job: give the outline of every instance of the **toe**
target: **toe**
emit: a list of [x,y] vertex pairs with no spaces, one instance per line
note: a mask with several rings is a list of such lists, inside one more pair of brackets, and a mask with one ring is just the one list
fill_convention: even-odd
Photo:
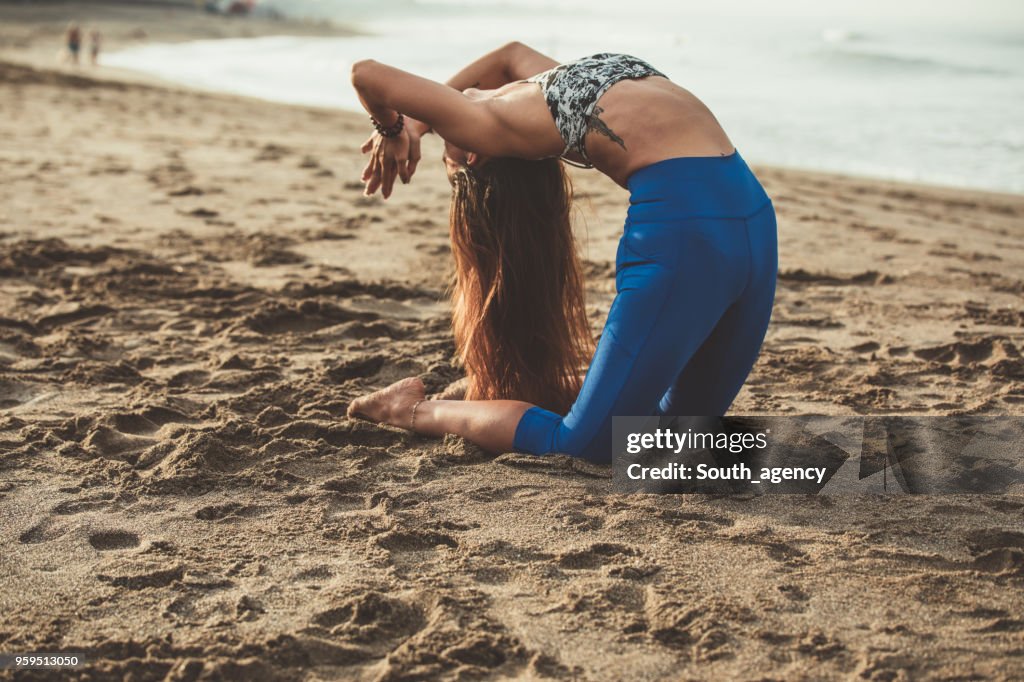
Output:
[[347,412],[347,416],[350,418],[355,418],[359,416],[359,411],[362,401],[361,399],[356,399],[351,402],[348,407]]

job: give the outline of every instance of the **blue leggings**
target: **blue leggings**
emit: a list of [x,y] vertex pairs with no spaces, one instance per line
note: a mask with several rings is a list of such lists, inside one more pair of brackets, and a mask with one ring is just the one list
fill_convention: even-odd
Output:
[[527,411],[518,424],[513,443],[517,451],[535,454],[561,452],[599,463],[611,462],[612,417],[650,415],[723,416],[746,379],[758,355],[772,312],[777,270],[776,219],[771,201],[738,152],[726,157],[691,157],[668,159],[643,168],[629,178],[630,204],[616,259],[616,294],[595,354],[577,400],[565,417],[535,406]]

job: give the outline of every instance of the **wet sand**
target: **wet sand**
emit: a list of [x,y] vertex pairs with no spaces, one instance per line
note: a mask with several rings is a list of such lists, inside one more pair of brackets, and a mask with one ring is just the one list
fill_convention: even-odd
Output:
[[[1024,496],[715,497],[611,495],[610,471],[560,457],[490,456],[456,438],[436,440],[345,418],[350,399],[412,374],[438,392],[458,379],[446,305],[448,188],[431,138],[417,177],[387,202],[361,196],[359,146],[367,133],[364,116],[91,77],[90,71],[32,69],[23,63],[0,62],[0,640],[0,652],[80,651],[92,661],[76,679],[433,679],[1018,679],[1024,675]],[[780,217],[780,278],[774,319],[760,359],[733,411],[751,414],[1024,414],[1024,198],[758,167]],[[615,251],[627,194],[598,175],[577,172],[578,224],[588,278],[588,308],[597,334],[612,298]]]

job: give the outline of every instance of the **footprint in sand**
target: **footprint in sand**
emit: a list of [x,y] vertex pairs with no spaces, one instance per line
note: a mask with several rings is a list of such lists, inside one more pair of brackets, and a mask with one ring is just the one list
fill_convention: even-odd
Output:
[[557,519],[560,524],[577,532],[583,532],[600,530],[605,525],[605,519],[600,515],[587,514],[582,508],[575,504],[571,505],[567,505],[553,513],[553,518]]
[[126,434],[106,426],[98,426],[90,432],[83,442],[83,446],[90,452],[95,452],[99,457],[120,459],[132,461],[145,449],[155,444],[156,441],[150,438],[136,435]]
[[113,506],[113,502],[115,495],[111,492],[105,492],[59,503],[52,508],[52,513],[60,515],[70,515],[94,511],[102,509],[106,509]]
[[405,338],[409,336],[410,330],[395,322],[388,321],[368,323],[356,322],[349,323],[339,334],[344,338],[363,339],[370,339],[387,338],[392,340]]
[[176,373],[167,380],[167,386],[170,388],[182,388],[203,386],[210,378],[210,373],[204,370],[184,370]]
[[963,341],[931,347],[917,349],[913,351],[914,356],[931,363],[939,363],[944,365],[963,366],[981,365],[987,367],[995,376],[1013,379],[1024,378],[1024,359],[1016,346],[1008,339],[991,336],[987,336],[974,341]]
[[800,268],[796,269],[779,271],[778,278],[780,282],[800,284],[834,286],[850,286],[855,285],[866,286],[888,284],[894,281],[892,277],[872,270],[845,276],[826,273],[812,272]]
[[185,571],[183,565],[174,565],[169,567],[153,562],[134,565],[118,565],[118,574],[97,574],[96,579],[116,587],[120,587],[130,590],[141,590],[164,587],[168,586],[184,577]]
[[194,517],[200,520],[211,521],[216,521],[237,520],[242,518],[258,516],[264,511],[263,507],[252,505],[246,505],[234,502],[224,504],[204,506],[195,512]]
[[205,194],[204,190],[193,185],[187,185],[171,190],[167,192],[167,196],[172,197],[197,196],[201,196]]
[[263,146],[254,158],[255,161],[277,161],[292,153],[292,150],[286,146],[270,143]]
[[754,622],[758,618],[750,609],[742,605],[725,599],[712,597],[678,600],[675,595],[649,590],[645,599],[644,618],[649,636],[657,643],[672,649],[689,650],[694,659],[708,661],[726,657],[732,653],[729,644],[733,636],[729,624],[740,622]]
[[250,622],[259,619],[262,615],[266,613],[266,610],[260,601],[250,595],[242,595],[236,603],[235,610],[236,618],[240,621]]
[[107,551],[129,549],[136,547],[140,544],[139,537],[134,533],[127,531],[119,530],[98,531],[89,535],[88,540],[91,546],[100,551]]
[[978,553],[998,548],[1011,548],[1024,549],[1024,532],[994,528],[974,531],[967,534],[965,538],[972,552]]
[[334,571],[330,566],[322,564],[301,570],[294,575],[294,579],[298,581],[310,581],[316,583],[329,579],[334,575]]
[[458,540],[448,534],[422,529],[417,529],[408,531],[394,530],[378,535],[375,539],[376,544],[395,554],[414,552],[432,551],[439,547],[457,548],[459,544]]
[[28,402],[36,395],[41,392],[29,385],[24,383],[13,381],[0,380],[0,409],[9,409]]
[[584,549],[566,552],[558,556],[556,560],[559,567],[571,570],[597,569],[609,563],[619,562],[624,558],[639,556],[640,551],[627,545],[615,543],[595,543]]
[[37,544],[60,538],[69,531],[66,527],[56,525],[49,519],[44,519],[19,535],[19,542],[22,544]]
[[543,486],[529,485],[517,485],[503,487],[485,486],[473,489],[466,492],[466,497],[475,501],[486,502],[503,502],[512,499],[530,498],[536,497],[546,490]]
[[264,306],[244,319],[243,324],[255,332],[263,334],[306,333],[347,322],[356,321],[370,321],[378,319],[379,315],[368,312],[361,312],[349,310],[328,302],[307,300],[296,306],[273,303]]
[[1024,576],[1024,532],[999,529],[983,529],[967,534],[966,539],[971,553],[976,555],[970,567],[982,572],[1011,576]]
[[349,476],[331,478],[320,485],[322,489],[339,493],[360,493],[368,490],[368,485],[356,478]]
[[115,312],[113,308],[105,305],[77,305],[71,310],[45,316],[38,319],[35,324],[39,330],[50,331],[56,328],[77,322],[111,314]]
[[273,434],[276,438],[294,440],[315,442],[322,439],[330,445],[341,447],[348,445],[381,448],[386,448],[406,442],[409,437],[407,432],[391,429],[385,429],[367,422],[351,420],[338,424],[307,420],[298,420],[286,424],[276,429]]
[[326,373],[329,380],[334,383],[339,383],[350,379],[367,378],[377,375],[390,360],[386,355],[371,355],[344,360],[337,366],[327,369]]
[[321,496],[320,500],[323,504],[322,512],[324,521],[330,521],[342,519],[354,512],[363,512],[370,508],[368,496],[355,494],[334,493]]
[[367,646],[378,655],[382,656],[395,649],[404,641],[420,632],[428,624],[428,616],[418,604],[376,591],[370,591],[350,598],[339,604],[313,615],[311,631],[339,638],[345,641]]
[[194,180],[195,176],[192,172],[176,153],[169,154],[167,163],[152,168],[147,174],[147,179],[156,186],[162,188],[186,186]]
[[188,211],[181,211],[180,214],[202,219],[209,219],[218,217],[220,214],[218,211],[201,207]]

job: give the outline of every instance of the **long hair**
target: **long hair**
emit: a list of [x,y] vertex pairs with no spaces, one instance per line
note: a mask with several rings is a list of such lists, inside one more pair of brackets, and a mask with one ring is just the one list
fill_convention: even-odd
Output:
[[450,222],[455,271],[452,287],[453,327],[457,350],[468,376],[467,400],[513,399],[526,401],[564,415],[577,397],[581,383],[580,374],[593,348],[583,297],[583,280],[570,220],[572,186],[559,159],[533,161],[496,157],[477,170],[463,167],[454,175]]

